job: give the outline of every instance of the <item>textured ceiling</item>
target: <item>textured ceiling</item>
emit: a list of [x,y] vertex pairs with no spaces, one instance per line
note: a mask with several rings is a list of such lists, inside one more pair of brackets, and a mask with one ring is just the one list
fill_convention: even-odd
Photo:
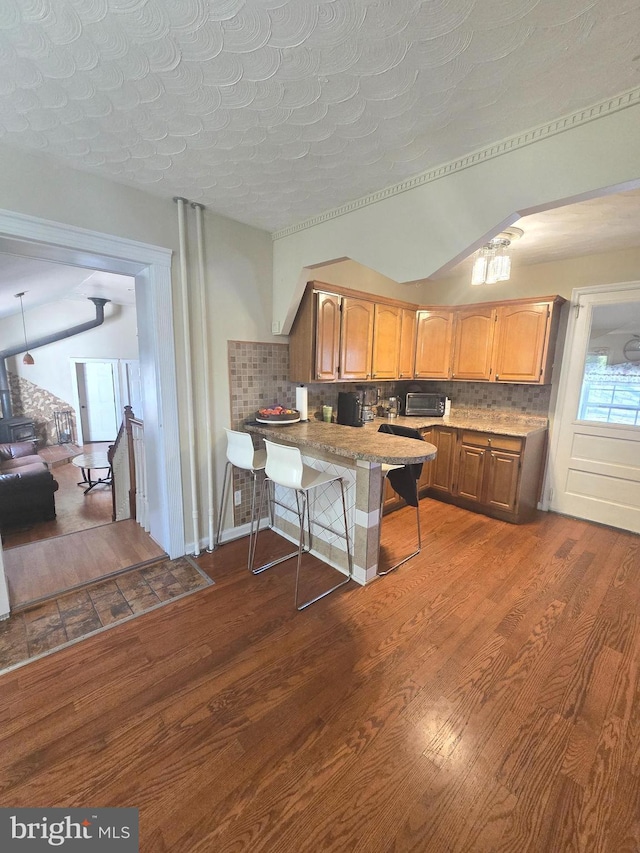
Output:
[[165,196],[182,195],[223,214],[273,232],[516,133],[587,106],[638,85],[640,0],[219,0],[4,0],[0,4],[0,141],[60,157],[73,165]]

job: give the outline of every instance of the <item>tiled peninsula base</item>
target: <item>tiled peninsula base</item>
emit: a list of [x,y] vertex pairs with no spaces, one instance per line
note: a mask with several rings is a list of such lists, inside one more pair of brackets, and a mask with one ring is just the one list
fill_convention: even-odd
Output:
[[[361,460],[353,460],[316,451],[313,456],[303,452],[303,462],[319,470],[329,471],[342,477],[344,482],[350,544],[353,557],[353,579],[362,586],[376,578],[380,532],[380,490],[382,483],[380,464]],[[343,529],[342,505],[339,482],[333,481],[314,491],[310,496],[312,544],[311,553],[345,574],[349,571],[344,539],[315,524],[316,520],[340,533]],[[274,529],[297,544],[299,535],[299,527],[294,490],[275,487],[276,503],[274,518]]]

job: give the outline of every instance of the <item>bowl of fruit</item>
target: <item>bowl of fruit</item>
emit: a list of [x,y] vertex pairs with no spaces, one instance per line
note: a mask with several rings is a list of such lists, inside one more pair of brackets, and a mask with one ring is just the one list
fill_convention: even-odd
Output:
[[300,422],[300,414],[299,410],[281,406],[276,404],[271,406],[259,409],[256,415],[256,421],[260,423],[266,423],[289,424]]

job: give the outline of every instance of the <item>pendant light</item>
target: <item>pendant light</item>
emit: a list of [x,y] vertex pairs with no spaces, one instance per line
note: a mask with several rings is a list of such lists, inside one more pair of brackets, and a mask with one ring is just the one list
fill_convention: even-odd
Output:
[[25,344],[25,350],[27,350],[23,358],[23,365],[34,365],[34,360],[32,356],[28,351],[28,347],[23,302],[23,297],[25,294],[25,292],[20,292],[22,293],[15,294],[15,298],[19,298],[20,300],[23,329]]
[[471,285],[491,284],[500,281],[506,281],[510,279],[511,259],[507,250],[511,243],[521,237],[524,232],[517,228],[509,228],[494,237],[478,251],[473,265]]

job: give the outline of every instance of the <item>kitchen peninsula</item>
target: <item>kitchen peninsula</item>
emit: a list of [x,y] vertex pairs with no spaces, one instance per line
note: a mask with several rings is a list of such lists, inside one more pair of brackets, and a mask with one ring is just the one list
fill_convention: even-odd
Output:
[[[397,465],[425,462],[435,459],[437,449],[430,443],[377,432],[379,424],[375,423],[361,428],[312,421],[287,425],[247,424],[247,431],[275,441],[300,447],[305,463],[324,471],[330,470],[338,473],[344,479],[353,561],[353,576],[356,583],[365,584],[376,578],[380,536],[379,504],[382,482],[381,463]],[[346,573],[347,561],[343,541],[321,528],[313,531],[313,554]],[[275,529],[297,543],[299,528],[294,499],[289,490],[276,490],[276,499],[289,509],[276,505]],[[312,515],[320,518],[323,523],[339,529],[341,510],[338,485],[332,482],[315,500]]]

